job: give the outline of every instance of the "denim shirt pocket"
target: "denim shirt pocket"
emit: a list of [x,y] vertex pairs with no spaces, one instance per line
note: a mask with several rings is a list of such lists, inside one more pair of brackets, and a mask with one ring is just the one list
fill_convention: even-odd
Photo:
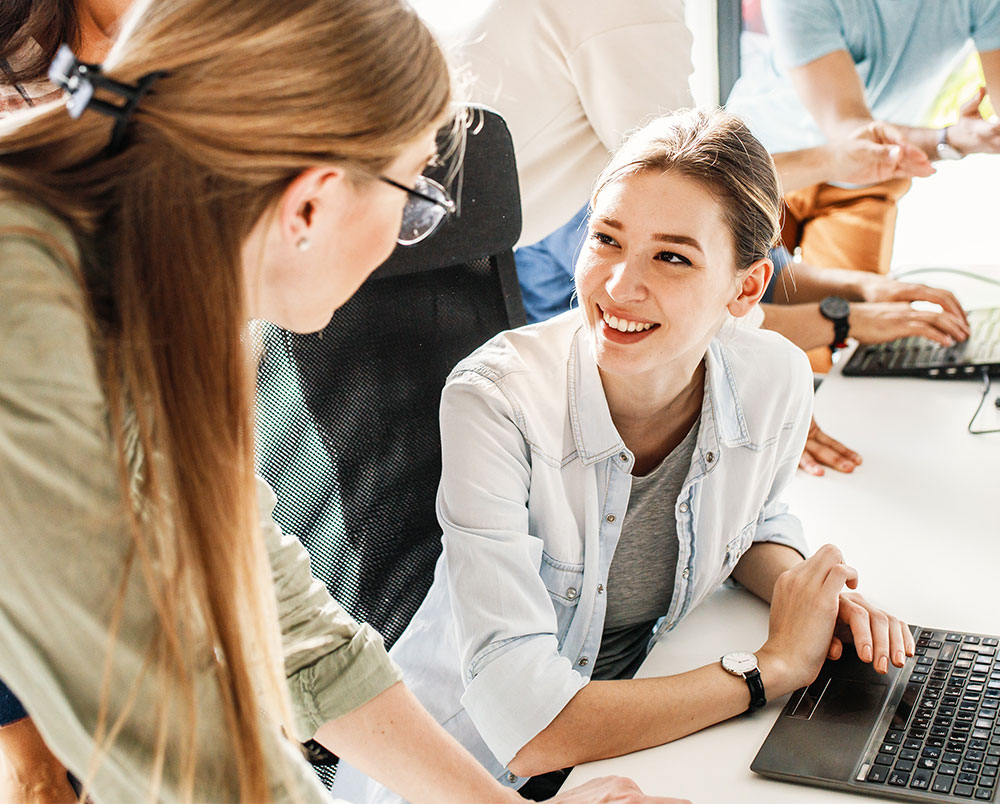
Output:
[[553,603],[557,619],[557,639],[560,649],[566,634],[575,615],[582,589],[584,565],[559,561],[543,551],[539,573]]

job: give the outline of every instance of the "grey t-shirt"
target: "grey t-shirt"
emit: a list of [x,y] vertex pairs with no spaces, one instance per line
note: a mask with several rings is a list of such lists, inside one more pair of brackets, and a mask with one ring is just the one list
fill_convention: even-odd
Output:
[[601,645],[592,677],[598,680],[631,678],[645,657],[647,645],[655,622],[668,612],[673,592],[678,550],[674,505],[691,466],[700,416],[681,443],[648,475],[633,477],[629,500],[620,538],[610,567],[607,584],[607,608]]

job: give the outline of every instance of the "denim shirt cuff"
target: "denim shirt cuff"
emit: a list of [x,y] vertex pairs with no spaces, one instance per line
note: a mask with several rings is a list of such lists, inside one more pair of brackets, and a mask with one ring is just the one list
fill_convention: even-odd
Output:
[[801,554],[803,558],[808,558],[810,554],[809,548],[804,536],[804,529],[799,519],[791,514],[784,514],[775,521],[766,522],[759,528],[754,540],[756,542],[765,542],[783,545],[792,548]]
[[541,635],[523,639],[516,647],[503,652],[483,667],[468,685],[461,701],[488,747],[502,765],[507,766],[520,749],[551,723],[573,697],[589,680],[575,670],[568,659],[558,654],[555,636]]

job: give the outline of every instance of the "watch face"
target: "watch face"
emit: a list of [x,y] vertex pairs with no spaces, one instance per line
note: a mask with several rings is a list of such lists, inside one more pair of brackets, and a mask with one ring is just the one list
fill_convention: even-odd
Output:
[[850,309],[850,305],[845,299],[835,296],[830,296],[823,299],[820,305],[821,312],[829,319],[843,319],[848,317]]
[[731,673],[742,675],[756,669],[758,665],[756,656],[752,653],[742,652],[735,652],[723,656],[721,661],[724,668]]

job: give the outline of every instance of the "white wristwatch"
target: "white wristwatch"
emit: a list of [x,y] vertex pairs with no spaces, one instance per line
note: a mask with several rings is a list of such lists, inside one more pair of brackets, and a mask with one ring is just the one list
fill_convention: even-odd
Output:
[[720,660],[722,667],[729,673],[743,678],[747,683],[750,694],[750,702],[747,712],[752,713],[764,707],[767,702],[763,683],[759,669],[756,655],[748,652],[735,652],[724,655]]
[[938,158],[942,160],[961,160],[965,155],[948,142],[948,133],[951,127],[949,126],[940,130],[936,150]]

